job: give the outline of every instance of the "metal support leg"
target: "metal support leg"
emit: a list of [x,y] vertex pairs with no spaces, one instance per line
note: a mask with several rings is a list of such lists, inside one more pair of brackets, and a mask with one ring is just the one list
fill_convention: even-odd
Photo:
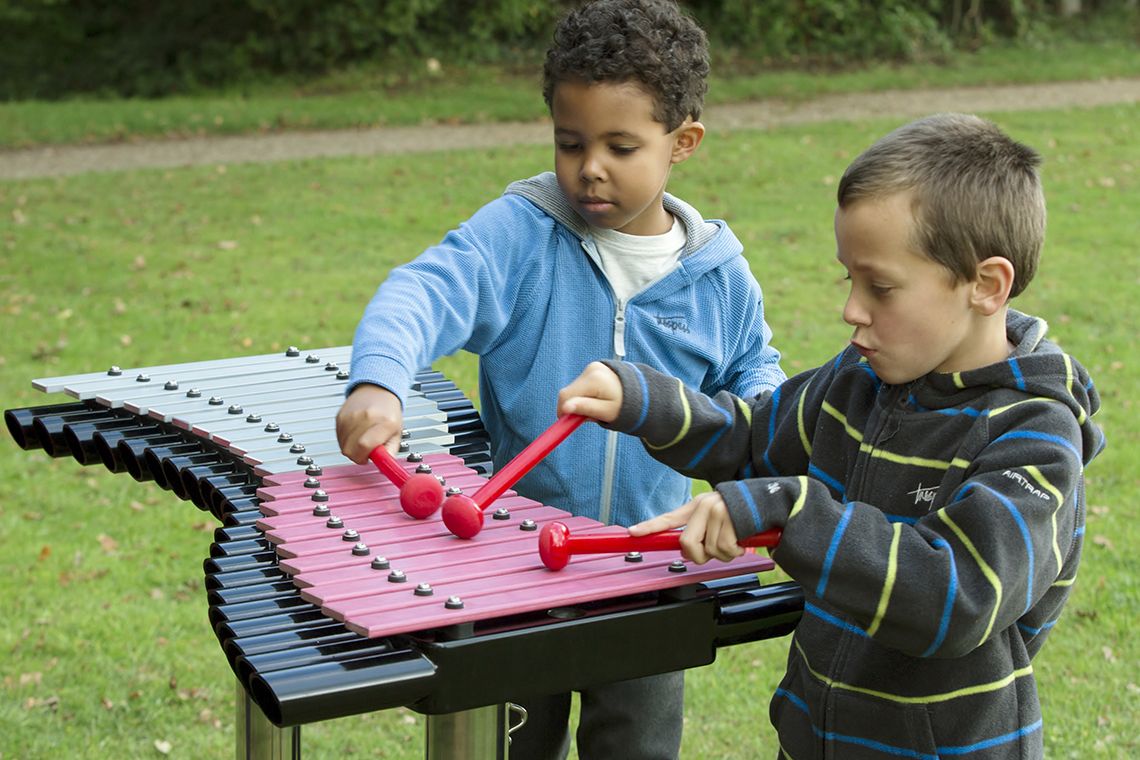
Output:
[[428,715],[426,723],[426,760],[506,760],[508,753],[508,712],[506,703],[441,715]]
[[250,698],[240,681],[236,681],[236,718],[235,727],[237,760],[301,760],[301,747],[300,726],[281,728],[269,721],[261,710]]

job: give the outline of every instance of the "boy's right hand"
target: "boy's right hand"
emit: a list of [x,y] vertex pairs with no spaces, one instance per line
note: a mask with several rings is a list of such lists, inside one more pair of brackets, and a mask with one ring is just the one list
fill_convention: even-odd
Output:
[[567,414],[577,414],[602,422],[610,423],[617,419],[621,407],[622,397],[621,383],[616,373],[600,362],[591,362],[579,376],[559,392],[557,413],[560,417]]
[[372,384],[361,384],[354,389],[346,399],[336,416],[336,429],[339,446],[343,454],[355,463],[362,464],[368,461],[369,454],[378,446],[383,445],[392,453],[396,453],[402,434],[402,407],[398,397],[386,389]]

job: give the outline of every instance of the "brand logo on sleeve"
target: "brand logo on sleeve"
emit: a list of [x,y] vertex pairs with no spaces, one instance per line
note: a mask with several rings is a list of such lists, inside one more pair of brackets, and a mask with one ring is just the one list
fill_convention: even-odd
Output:
[[1003,473],[1004,476],[1018,483],[1030,494],[1044,501],[1051,501],[1050,497],[1047,493],[1036,487],[1025,477],[1019,473],[1011,470],[1005,470]]

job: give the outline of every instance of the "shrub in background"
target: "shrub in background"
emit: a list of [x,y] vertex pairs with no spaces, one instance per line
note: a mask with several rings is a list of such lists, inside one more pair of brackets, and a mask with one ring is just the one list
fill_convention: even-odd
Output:
[[[265,77],[318,75],[361,63],[378,63],[396,68],[430,57],[445,58],[450,65],[502,62],[522,53],[535,61],[547,44],[555,20],[577,0],[192,0],[0,0],[0,97],[7,99],[47,99],[79,94],[155,97],[200,89],[239,86]],[[742,54],[771,65],[804,63],[845,64],[875,60],[910,61],[940,56],[958,45],[976,47],[993,38],[1022,39],[1058,16],[1060,0],[847,0],[681,0],[708,30],[716,55]],[[1136,0],[1082,0],[1084,15],[1136,14]]]

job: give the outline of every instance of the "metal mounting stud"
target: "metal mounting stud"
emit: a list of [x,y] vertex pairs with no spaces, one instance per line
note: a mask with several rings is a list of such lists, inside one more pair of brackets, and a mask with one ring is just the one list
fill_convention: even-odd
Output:
[[687,572],[687,566],[684,561],[680,560],[675,560],[669,565],[668,570],[669,572],[678,573]]
[[448,597],[444,605],[446,609],[463,609],[464,604],[460,597],[455,595]]
[[358,541],[360,537],[358,531],[352,528],[348,528],[343,532],[342,536],[342,540],[347,542],[349,541],[354,542]]
[[310,499],[315,502],[326,502],[329,500],[329,496],[327,492],[322,489],[318,489],[314,491]]
[[372,569],[379,570],[386,570],[390,568],[390,563],[387,558],[378,556],[373,559],[370,565]]
[[508,509],[504,507],[500,507],[495,510],[492,514],[492,519],[501,521],[510,519],[510,513]]
[[417,596],[432,596],[434,592],[430,584],[425,582],[425,583],[419,583],[413,593]]
[[338,529],[343,528],[343,523],[342,519],[337,516],[333,515],[326,521],[326,527],[333,529]]
[[403,583],[407,581],[407,578],[404,572],[399,570],[392,570],[388,576],[388,581],[392,583]]
[[624,558],[626,562],[634,563],[638,563],[643,561],[643,556],[640,552],[632,551],[626,554]]
[[355,556],[367,556],[370,552],[369,547],[363,542],[357,542],[354,546],[351,553]]
[[520,525],[520,530],[529,532],[536,531],[538,527],[536,523],[533,519],[528,518],[524,519]]

